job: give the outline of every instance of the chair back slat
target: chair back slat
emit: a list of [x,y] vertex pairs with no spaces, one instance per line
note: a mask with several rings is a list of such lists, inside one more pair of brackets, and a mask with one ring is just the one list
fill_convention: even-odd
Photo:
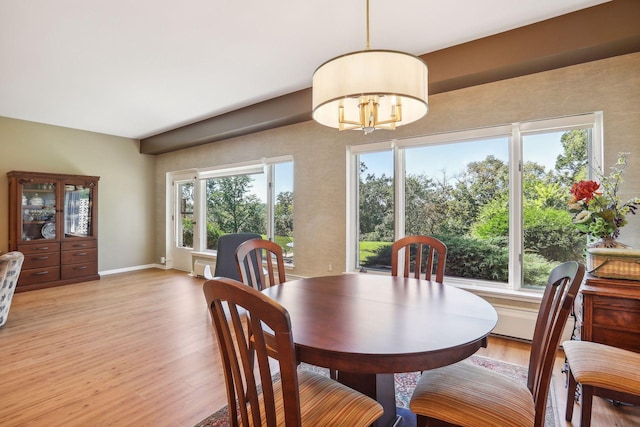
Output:
[[236,261],[241,280],[246,284],[260,290],[286,281],[282,248],[277,244],[268,240],[258,239],[246,241],[239,245],[235,253]]
[[[447,247],[442,241],[430,236],[417,235],[415,236],[409,236],[396,240],[392,246],[391,265],[392,269],[391,274],[394,276],[398,276],[399,265],[400,261],[400,253],[402,253],[403,267],[403,277],[414,277],[419,279],[423,277],[427,280],[432,280],[435,267],[435,281],[439,283],[443,283],[446,260]],[[422,269],[424,264],[424,272]]]
[[560,340],[574,301],[585,273],[585,267],[581,264],[574,261],[569,261],[559,265],[551,271],[542,299],[535,327],[531,348],[531,353],[528,372],[527,385],[533,396],[536,409],[536,426],[543,426],[545,410],[552,372]]
[[[273,381],[274,369],[273,360],[270,355],[276,354],[282,388],[282,393],[286,426],[301,426],[301,417],[295,351],[291,331],[291,325],[288,313],[280,304],[256,290],[232,279],[224,278],[214,278],[203,285],[204,294],[211,313],[223,364],[231,425],[276,427],[276,392]],[[256,379],[256,360],[258,370]]]

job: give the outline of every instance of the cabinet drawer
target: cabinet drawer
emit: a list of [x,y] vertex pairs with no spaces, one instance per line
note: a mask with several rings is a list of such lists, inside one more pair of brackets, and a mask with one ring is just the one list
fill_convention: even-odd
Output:
[[26,255],[28,254],[32,254],[50,252],[55,252],[60,250],[60,244],[56,242],[45,242],[37,244],[22,245],[18,245],[18,251],[19,251]]
[[81,263],[96,262],[97,260],[97,249],[89,249],[85,250],[80,248],[80,250],[66,251],[61,252],[61,265]]
[[62,273],[61,275],[63,280],[70,279],[87,276],[92,276],[97,275],[97,262],[88,262],[79,264],[67,265],[62,267]]
[[620,329],[635,333],[640,334],[640,311],[629,311],[617,310],[612,307],[608,309],[601,307],[594,307],[591,322],[594,328],[599,327],[604,327],[614,329]]
[[60,261],[60,252],[53,252],[51,253],[46,253],[28,254],[24,256],[24,260],[22,269],[24,270],[40,268],[47,267],[58,266]]
[[636,333],[640,333],[640,300],[593,296],[592,303],[593,311],[591,321],[594,328],[601,326],[613,329],[620,329]]
[[66,241],[62,242],[62,250],[64,251],[75,250],[95,248],[97,247],[97,241],[94,239],[90,240],[84,240]]
[[593,328],[593,335],[590,340],[596,342],[617,347],[636,352],[640,352],[640,334],[622,330],[614,330],[602,328]]
[[42,268],[27,270],[22,270],[19,277],[18,282],[18,286],[23,285],[28,285],[44,283],[54,281],[60,280],[60,267],[56,265],[57,266],[52,267]]

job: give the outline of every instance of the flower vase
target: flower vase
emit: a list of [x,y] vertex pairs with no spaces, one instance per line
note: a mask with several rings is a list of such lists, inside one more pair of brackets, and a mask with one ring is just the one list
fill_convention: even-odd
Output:
[[587,244],[587,249],[596,248],[615,248],[620,249],[625,248],[629,248],[629,246],[619,241],[614,238],[609,236],[610,237],[603,237],[596,240]]

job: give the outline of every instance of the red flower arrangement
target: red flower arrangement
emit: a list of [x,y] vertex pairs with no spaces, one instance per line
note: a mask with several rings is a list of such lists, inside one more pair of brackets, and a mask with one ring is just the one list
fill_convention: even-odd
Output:
[[575,203],[578,201],[584,200],[588,204],[595,195],[600,195],[603,193],[595,193],[600,188],[600,184],[595,181],[590,180],[585,182],[584,180],[573,184],[570,192],[573,196],[571,203]]
[[604,239],[615,239],[619,236],[620,230],[627,222],[625,216],[630,213],[635,214],[640,202],[640,198],[635,197],[623,203],[618,194],[619,187],[622,182],[622,175],[626,166],[626,158],[629,153],[619,153],[617,161],[608,177],[595,172],[601,183],[593,180],[583,180],[574,184],[570,191],[572,197],[569,204],[569,212],[574,213],[573,222],[579,231],[592,237]]

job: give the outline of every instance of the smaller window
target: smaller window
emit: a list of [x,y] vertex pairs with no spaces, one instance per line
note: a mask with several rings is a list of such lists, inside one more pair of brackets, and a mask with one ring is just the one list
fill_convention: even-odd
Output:
[[279,244],[282,248],[287,262],[293,264],[294,252],[293,229],[293,163],[288,156],[284,158],[267,159],[259,163],[238,165],[198,171],[199,181],[199,197],[195,206],[200,211],[195,214],[205,226],[198,231],[202,248],[194,248],[201,251],[216,251],[219,237],[224,234],[244,232],[256,233]]

